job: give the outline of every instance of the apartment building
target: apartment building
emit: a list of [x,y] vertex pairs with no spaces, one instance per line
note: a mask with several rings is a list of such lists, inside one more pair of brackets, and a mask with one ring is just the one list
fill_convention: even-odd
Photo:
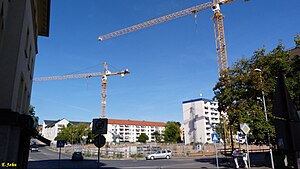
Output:
[[197,98],[199,99],[195,99],[184,101],[182,102],[183,112],[183,118],[184,138],[185,144],[196,143],[213,143],[212,140],[211,135],[213,132],[213,126],[219,123],[220,121],[220,112],[218,112],[218,102],[211,100],[203,98]]
[[157,130],[161,135],[163,130],[164,132],[165,126],[166,124],[162,122],[139,121],[135,120],[126,120],[108,119],[108,132],[106,138],[108,143],[109,142],[113,142],[115,138],[117,140],[115,141],[124,142],[137,142],[139,136],[143,133],[145,133],[149,138],[150,139],[146,142],[155,142],[155,138],[153,134]]
[[[160,133],[162,133],[165,128],[166,123],[160,122],[141,121],[135,120],[124,120],[112,119],[108,119],[108,132],[105,136],[107,142],[137,142],[139,136],[143,133],[145,133],[149,138],[148,142],[154,142],[155,138],[153,134],[156,130]],[[63,127],[65,127],[70,123],[74,125],[76,125],[80,123],[84,123],[89,124],[91,128],[93,123],[89,122],[82,122],[70,121],[64,118],[63,119],[57,120],[44,120],[42,126],[42,136],[52,141],[54,141],[55,137],[56,137]]]

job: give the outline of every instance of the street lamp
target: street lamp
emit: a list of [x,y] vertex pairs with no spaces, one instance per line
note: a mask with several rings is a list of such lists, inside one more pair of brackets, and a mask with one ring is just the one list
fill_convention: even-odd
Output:
[[[274,164],[272,151],[271,146],[269,132],[267,134],[268,139],[269,149],[270,154],[271,162],[272,169],[274,169]],[[265,120],[268,121],[268,118],[266,109],[266,105],[265,101],[264,92],[262,88],[262,99],[264,111],[265,116]],[[260,73],[260,76],[261,84],[263,84],[262,77],[261,69],[256,68],[255,70],[254,68],[255,71]]]

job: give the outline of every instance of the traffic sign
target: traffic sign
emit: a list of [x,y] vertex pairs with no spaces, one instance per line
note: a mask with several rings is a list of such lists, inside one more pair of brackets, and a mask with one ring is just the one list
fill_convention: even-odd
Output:
[[104,146],[106,142],[106,138],[102,135],[99,135],[95,137],[94,141],[94,145],[99,148],[103,147]]
[[219,137],[217,133],[212,133],[211,135],[212,141],[216,143],[217,142],[219,141]]
[[65,141],[63,140],[57,140],[57,147],[56,145],[57,148],[64,147],[65,143]]
[[201,150],[201,144],[197,144],[197,151],[200,152]]
[[99,118],[97,119],[93,119],[92,133],[95,134],[107,134],[108,119],[106,118]]
[[246,135],[249,133],[250,129],[250,128],[247,123],[244,123],[240,124],[241,131],[242,130],[245,134]]

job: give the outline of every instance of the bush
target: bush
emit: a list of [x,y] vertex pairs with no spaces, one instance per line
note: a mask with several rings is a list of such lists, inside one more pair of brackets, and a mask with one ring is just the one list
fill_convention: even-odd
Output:
[[88,152],[83,155],[86,157],[91,157],[91,154]]
[[130,157],[133,158],[144,158],[144,155],[140,153],[138,154],[131,154]]

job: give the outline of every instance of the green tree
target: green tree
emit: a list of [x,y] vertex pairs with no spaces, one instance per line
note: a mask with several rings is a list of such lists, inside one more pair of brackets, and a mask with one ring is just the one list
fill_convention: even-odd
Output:
[[152,135],[154,135],[155,139],[156,142],[159,143],[162,141],[162,137],[160,133],[157,131],[153,132]]
[[145,143],[146,143],[146,142],[149,138],[145,133],[141,133],[141,134],[138,138],[138,142]]
[[294,37],[294,41],[297,47],[300,45],[300,35],[298,34]]
[[84,136],[88,136],[88,140],[93,139],[95,135],[91,134],[91,130],[88,124],[81,123],[77,125],[73,125],[70,123],[66,126],[68,127],[63,127],[55,139],[56,140],[66,140],[64,141],[69,142],[72,144],[77,143],[81,143],[82,141],[82,137]]
[[34,122],[33,126],[34,128],[38,126],[39,117],[35,115],[35,107],[33,105],[29,105],[29,114],[32,118]]
[[180,128],[180,124],[179,122],[169,121],[165,127],[164,134],[163,132],[164,140],[165,142],[172,143],[177,143],[181,141],[181,137],[180,136],[181,132]]
[[[289,57],[289,51],[285,50],[284,46],[280,43],[277,47],[268,53],[266,53],[266,49],[258,49],[250,59],[242,59],[236,62],[227,72],[223,72],[214,88],[215,98],[219,103],[219,112],[226,112],[228,116],[228,126],[234,131],[239,130],[239,123],[248,123],[251,129],[251,132],[249,136],[249,141],[258,144],[265,144],[267,141],[267,133],[269,133],[272,138],[274,135],[274,128],[270,123],[265,121],[265,115],[263,110],[262,97],[262,91],[264,91],[267,108],[267,114],[270,120],[273,118],[271,113],[272,109],[272,97],[275,91],[276,77],[281,70],[285,72],[287,85],[294,103],[299,103],[300,98],[296,98],[299,96],[299,85],[296,84],[300,81],[299,72],[299,57],[295,57],[292,62]],[[257,68],[261,69],[261,72],[253,71]]]

